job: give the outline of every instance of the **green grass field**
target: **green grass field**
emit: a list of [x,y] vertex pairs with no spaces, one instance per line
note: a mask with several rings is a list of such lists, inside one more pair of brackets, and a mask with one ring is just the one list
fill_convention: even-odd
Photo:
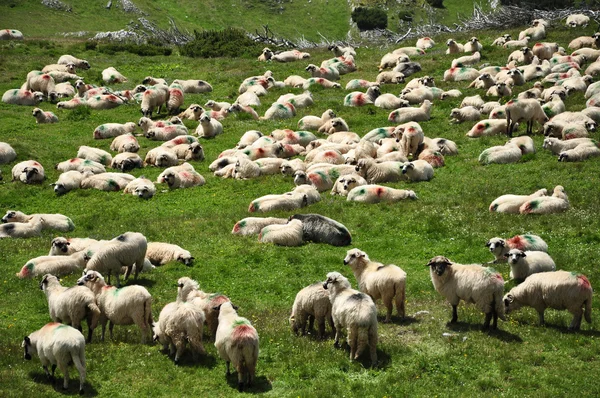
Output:
[[[71,112],[43,102],[41,108],[57,113],[60,123],[37,126],[29,108],[0,104],[0,141],[9,142],[18,153],[17,161],[36,159],[44,165],[48,179],[43,185],[29,186],[9,181],[12,164],[0,166],[4,179],[0,186],[0,210],[16,209],[29,213],[62,213],[71,217],[77,228],[66,236],[109,239],[127,231],[140,231],[151,241],[173,242],[191,251],[197,260],[192,268],[173,262],[140,277],[137,282],[152,292],[154,319],[165,304],[175,300],[177,279],[185,275],[198,280],[204,291],[226,293],[258,330],[261,347],[256,382],[248,394],[273,397],[530,396],[599,396],[600,388],[592,377],[598,370],[600,327],[596,308],[593,323],[577,333],[569,333],[570,313],[547,310],[545,327],[539,327],[536,311],[524,309],[499,324],[499,331],[489,334],[479,331],[484,316],[472,306],[459,306],[459,324],[448,325],[452,309],[433,288],[426,264],[431,257],[442,254],[459,263],[481,263],[494,259],[485,246],[487,239],[529,232],[543,236],[559,269],[585,273],[594,287],[600,286],[597,262],[600,233],[598,187],[599,158],[579,163],[559,163],[554,155],[542,149],[542,135],[533,136],[538,151],[515,164],[481,166],[476,159],[485,148],[506,142],[505,135],[471,140],[464,136],[473,124],[449,124],[449,113],[461,100],[435,101],[431,121],[421,123],[427,137],[445,137],[458,143],[459,156],[448,157],[431,182],[385,184],[416,191],[419,200],[392,204],[363,205],[322,193],[320,202],[297,212],[322,214],[344,223],[354,236],[352,246],[340,247],[309,243],[293,249],[257,243],[256,238],[231,235],[234,222],[248,216],[248,203],[261,195],[290,191],[294,182],[279,175],[243,181],[215,178],[207,167],[221,151],[233,147],[245,130],[257,129],[266,134],[277,128],[293,128],[302,116],[334,109],[361,137],[373,128],[387,126],[387,111],[372,107],[343,108],[343,90],[313,90],[315,104],[286,121],[259,121],[234,116],[223,120],[225,134],[203,142],[207,160],[192,163],[208,182],[202,187],[169,191],[163,186],[152,200],[144,201],[120,193],[79,190],[57,198],[48,184],[59,178],[54,164],[75,156],[80,144],[108,149],[111,140],[92,140],[93,129],[101,123],[137,121],[141,115],[135,103],[109,111]],[[356,286],[352,273],[342,261],[348,248],[364,249],[374,261],[397,264],[407,272],[407,319],[379,324],[378,367],[369,369],[366,362],[349,362],[347,350],[334,348],[332,338],[320,342],[311,336],[298,337],[291,334],[288,319],[295,295],[302,287],[324,279],[329,271],[341,271]],[[186,96],[185,104],[204,103],[209,99],[234,101],[241,80],[271,69],[278,81],[292,74],[306,75],[304,61],[290,64],[260,63],[254,59],[190,59],[174,54],[168,57],[140,57],[126,53],[108,55],[86,50],[82,42],[30,41],[0,44],[0,92],[21,86],[28,71],[53,63],[66,52],[88,60],[93,69],[81,73],[89,83],[99,84],[100,70],[113,65],[130,80],[113,88],[132,88],[148,75],[168,79],[205,79],[214,86],[213,93]],[[93,343],[86,348],[87,370],[86,396],[238,396],[235,376],[225,377],[225,363],[219,359],[211,339],[204,340],[208,354],[195,364],[188,353],[178,367],[155,345],[141,345],[136,327],[116,326],[114,340],[99,341],[100,331],[96,330]],[[0,241],[2,279],[0,293],[0,396],[55,396],[62,393],[60,383],[48,383],[38,360],[26,362],[20,344],[23,337],[49,322],[47,302],[36,280],[19,280],[14,276],[28,259],[46,254],[55,233],[46,230],[39,238]],[[523,194],[563,184],[572,205],[567,213],[538,217],[492,214],[487,211],[491,200],[505,193]],[[477,94],[464,83],[442,83],[442,75],[453,57],[444,54],[446,37],[436,37],[437,47],[419,59],[424,70],[415,76],[432,75],[440,88],[460,88],[465,96]],[[352,78],[375,79],[378,61],[388,49],[358,48],[358,71],[342,77],[342,87]],[[503,64],[510,51],[490,47],[492,40],[502,32],[474,32],[455,38],[461,42],[476,34],[484,44],[482,63]],[[565,45],[574,37],[594,31],[573,32],[553,26],[547,39]],[[276,89],[261,99],[260,115],[282,94],[302,89]],[[582,93],[567,99],[568,111],[585,107]],[[313,49],[311,62],[319,63],[332,55],[328,51]],[[131,173],[155,179],[161,169],[147,168]],[[141,155],[159,144],[140,137]],[[68,395],[77,394],[76,370],[72,370]],[[63,286],[73,285],[79,275],[62,277]],[[497,268],[508,280],[509,266],[500,264]],[[275,212],[264,216],[288,217],[294,212]],[[382,91],[399,93],[399,86],[384,86]],[[379,304],[379,320],[384,319],[385,309]],[[196,122],[186,121],[188,127],[195,130]]]

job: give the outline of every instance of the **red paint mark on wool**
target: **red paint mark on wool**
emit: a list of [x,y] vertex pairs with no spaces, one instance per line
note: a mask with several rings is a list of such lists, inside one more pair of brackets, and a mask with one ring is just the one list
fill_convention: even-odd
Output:
[[251,338],[255,336],[255,331],[251,326],[247,325],[240,325],[236,327],[235,327],[232,333],[232,339],[235,340],[240,340],[248,338]]
[[365,95],[361,93],[356,96],[355,101],[356,105],[363,105],[365,102]]
[[180,176],[186,179],[191,177],[191,174],[187,172],[184,171],[180,173]]
[[43,78],[41,79],[48,80],[50,79],[50,76],[46,74],[45,74],[41,76]]
[[482,130],[486,127],[482,124],[478,124],[476,127],[477,130]]
[[106,98],[107,100],[112,101],[116,101],[119,99],[116,96],[111,94],[112,95],[108,95]]
[[165,132],[169,133],[174,132],[176,131],[176,127],[172,126],[165,126],[164,128]]
[[32,95],[31,91],[24,91],[23,94],[24,97],[31,97]]
[[385,191],[385,189],[384,188],[378,187],[377,189],[376,187],[375,194],[379,197],[383,196],[382,195]]
[[337,153],[333,151],[326,151],[324,154],[325,157],[328,158],[333,158],[337,157]]
[[589,281],[585,275],[577,275],[577,279],[579,280],[579,284],[582,288],[587,289],[591,289],[591,285]]
[[75,158],[73,158],[69,160],[70,163],[74,163],[79,161],[81,159]]
[[35,161],[32,163],[32,164],[36,166],[41,166],[41,164]]
[[524,250],[526,242],[525,241],[520,235],[517,235],[512,238],[508,239],[507,242],[508,246],[515,249]]
[[240,227],[239,223],[236,223],[234,226],[233,231],[235,232],[239,232],[241,228]]

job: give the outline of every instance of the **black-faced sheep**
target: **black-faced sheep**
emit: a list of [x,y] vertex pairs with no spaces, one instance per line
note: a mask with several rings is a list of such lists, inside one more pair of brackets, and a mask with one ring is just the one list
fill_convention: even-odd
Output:
[[289,220],[299,220],[302,222],[303,238],[304,241],[311,241],[317,243],[326,243],[335,246],[346,246],[351,244],[351,235],[347,228],[342,224],[330,218],[317,214],[297,214],[290,216]]
[[42,183],[45,179],[45,172],[43,166],[39,162],[32,160],[28,160],[17,163],[12,169],[11,172],[13,181],[19,180],[23,183],[28,184]]

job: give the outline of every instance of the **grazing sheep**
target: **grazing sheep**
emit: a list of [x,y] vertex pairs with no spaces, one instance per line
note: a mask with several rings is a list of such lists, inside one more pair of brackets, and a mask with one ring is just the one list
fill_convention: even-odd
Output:
[[303,236],[303,241],[311,241],[317,243],[326,243],[335,246],[346,246],[351,244],[351,235],[346,227],[342,224],[330,218],[317,214],[296,214],[289,217],[290,222],[293,220],[298,220],[302,222]]
[[381,298],[387,310],[386,318],[384,322],[390,322],[393,308],[393,302],[395,301],[396,308],[398,315],[401,319],[405,317],[405,301],[406,273],[400,268],[393,264],[385,265],[381,263],[371,261],[366,253],[356,248],[348,251],[344,260],[344,264],[350,266],[357,281],[360,291],[367,294],[375,301]]
[[86,267],[87,271],[102,271],[108,273],[109,283],[111,274],[115,275],[117,281],[116,286],[120,287],[119,275],[122,267],[128,267],[124,277],[127,279],[131,273],[135,264],[135,280],[143,266],[147,248],[147,240],[141,233],[131,232],[126,232],[103,244],[93,253]]
[[367,89],[366,93],[358,92],[353,92],[346,95],[344,99],[344,106],[358,107],[374,103],[377,98],[381,93],[379,86],[372,86]]
[[500,146],[494,146],[490,148],[485,149],[480,155],[478,159],[480,163],[485,164],[497,163],[500,164],[513,163],[517,162],[521,159],[522,155],[522,151],[517,145],[510,142],[508,142],[504,145]]
[[226,374],[230,375],[230,364],[231,362],[238,373],[238,390],[241,391],[247,386],[251,385],[255,377],[255,372],[259,351],[259,338],[256,330],[247,319],[237,315],[236,308],[229,302],[225,302],[219,305],[218,327],[216,332],[215,345],[221,358],[226,361],[227,370]]
[[4,217],[0,220],[4,223],[11,222],[27,223],[35,217],[37,216],[42,218],[42,229],[56,230],[65,232],[72,231],[75,227],[73,221],[68,217],[61,214],[33,214],[27,215],[22,212],[13,210],[8,210]]
[[[136,124],[132,122],[128,122],[124,124],[116,123],[107,123],[100,125],[96,127],[93,133],[93,139],[103,139],[116,137],[130,133],[135,132],[136,128]],[[141,118],[140,121],[141,124]]]
[[461,299],[468,303],[474,303],[485,315],[483,330],[490,329],[490,322],[493,317],[492,329],[497,329],[497,319],[506,320],[504,314],[504,306],[502,300],[504,281],[501,275],[491,268],[478,265],[464,265],[451,262],[448,258],[441,256],[436,256],[429,261],[427,265],[430,269],[430,276],[435,289],[452,304],[452,318],[450,323],[456,323],[458,319],[457,312],[457,307]]
[[524,306],[530,306],[538,312],[540,325],[545,325],[544,314],[546,307],[558,310],[566,310],[574,315],[569,330],[579,330],[581,326],[581,320],[584,315],[587,322],[591,323],[593,289],[589,281],[585,275],[564,271],[554,271],[541,273],[530,276],[521,284],[513,288],[504,297],[505,310],[507,314]]
[[181,86],[176,84],[172,84],[168,90],[168,100],[166,104],[167,110],[169,115],[178,115],[181,107],[184,103],[184,92]]
[[347,201],[354,201],[366,203],[395,202],[406,199],[417,199],[417,196],[414,191],[408,190],[396,189],[379,185],[364,185],[362,186],[358,186],[349,191],[347,197]]
[[521,100],[511,100],[506,105],[506,115],[507,127],[506,132],[509,137],[512,137],[512,133],[514,128],[515,123],[519,123],[527,120],[527,134],[532,134],[533,130],[533,123],[536,121],[542,125],[549,120],[542,108],[541,105],[537,99],[523,99]]
[[49,111],[45,112],[41,109],[40,108],[36,108],[32,111],[32,115],[36,120],[36,124],[54,123],[58,122],[58,117],[53,113]]
[[[46,375],[50,378],[54,379],[54,372],[57,366],[58,366],[64,376],[63,389],[68,389],[69,375],[68,366],[72,362],[78,370],[80,382],[79,391],[81,395],[84,393],[83,387],[85,383],[86,375],[85,346],[85,339],[81,332],[70,326],[53,322],[47,324],[40,329],[30,334],[24,338],[22,345],[25,353],[23,357],[27,360],[31,360],[33,354],[39,357]],[[52,375],[48,369],[48,365],[52,365]]]
[[180,85],[183,89],[183,92],[187,94],[189,93],[194,94],[212,92],[213,90],[212,86],[208,82],[201,80],[193,80],[195,79],[188,80],[184,80],[176,79],[171,83]]
[[331,313],[332,308],[328,290],[323,289],[323,282],[318,282],[304,288],[298,292],[293,303],[292,312],[289,320],[293,333],[297,334],[299,330],[303,336],[306,332],[307,320],[309,323],[308,330],[312,331],[314,322],[316,319],[318,327],[317,336],[320,339],[324,338],[325,332],[325,322],[328,322],[335,335],[335,327]]
[[128,81],[128,79],[119,72],[113,67],[108,67],[102,71],[102,80],[105,82],[110,84],[115,83],[123,83]]
[[262,229],[258,236],[258,241],[264,243],[273,243],[282,246],[299,246],[303,244],[303,226],[301,220],[290,220],[285,224],[274,224],[266,226]]
[[507,255],[511,249],[516,249],[526,251],[538,251],[547,252],[548,246],[546,242],[539,236],[530,234],[523,235],[517,235],[512,238],[508,239],[497,238],[497,237],[490,239],[486,244],[490,251],[496,258],[492,263],[502,263],[507,261],[506,253]]
[[16,275],[19,279],[38,277],[50,273],[57,276],[67,275],[84,269],[90,257],[84,251],[65,256],[41,256],[28,260],[27,262]]
[[481,119],[481,113],[477,108],[470,106],[462,108],[456,108],[452,109],[450,116],[451,118],[451,122],[457,123],[461,123],[465,121],[476,121]]
[[0,142],[0,164],[5,164],[10,163],[14,160],[15,160],[17,155],[15,151],[10,144],[4,142]]
[[32,160],[28,160],[17,163],[12,169],[11,172],[13,181],[18,180],[25,184],[29,184],[42,183],[45,179],[45,173],[44,169],[42,165],[36,161]]
[[402,174],[406,176],[411,182],[427,181],[432,180],[434,172],[433,168],[427,161],[418,159],[404,164],[402,170]]
[[91,343],[93,332],[97,324],[101,312],[96,303],[94,294],[88,288],[76,285],[69,288],[62,286],[58,278],[51,274],[45,274],[40,283],[40,287],[44,292],[47,298],[50,316],[54,322],[63,322],[72,326],[81,332],[81,320],[87,319],[88,333],[87,343]]
[[371,362],[371,366],[376,366],[377,360],[376,347],[378,338],[377,333],[377,309],[371,297],[356,290],[352,289],[348,279],[337,272],[331,272],[327,274],[327,279],[323,285],[323,288],[329,291],[329,295],[332,306],[332,316],[336,330],[335,337],[335,347],[339,346],[339,342],[344,329],[346,330],[348,344],[350,347],[350,360],[357,360],[368,344]]
[[554,189],[553,196],[547,196],[531,199],[522,204],[519,210],[520,214],[547,214],[563,212],[569,209],[570,205],[563,186],[558,185]]
[[404,123],[412,121],[416,122],[427,121],[430,119],[430,114],[432,103],[428,100],[424,100],[421,106],[417,108],[410,107],[402,108],[397,109],[391,112],[388,116],[388,121],[395,123]]
[[145,287],[138,285],[130,285],[122,288],[118,288],[107,284],[101,274],[96,271],[87,270],[82,277],[78,279],[77,284],[87,286],[95,295],[98,306],[101,311],[99,322],[102,326],[101,340],[104,341],[106,323],[109,322],[109,329],[111,340],[113,337],[113,329],[114,325],[128,325],[135,324],[141,330],[141,340],[143,345],[152,330],[152,314],[151,309],[152,297]]
[[572,14],[567,17],[566,22],[566,26],[569,27],[587,27],[590,21],[589,17],[583,14]]
[[12,89],[5,92],[2,97],[2,102],[15,105],[33,106],[37,105],[44,100],[44,94],[38,91],[34,92],[29,90],[21,89]]
[[139,198],[145,199],[149,199],[153,197],[156,193],[156,188],[153,182],[142,176],[133,180],[126,185],[123,191],[124,194],[130,194]]
[[518,249],[512,249],[504,255],[506,257],[511,269],[509,277],[519,283],[526,279],[529,276],[533,274],[542,272],[555,271],[556,266],[552,258],[545,251],[525,251]]
[[490,212],[494,212],[515,214],[519,214],[519,210],[522,205],[529,200],[532,199],[547,195],[547,191],[545,188],[539,190],[535,192],[530,195],[513,195],[511,194],[503,195],[497,198],[490,204],[489,209]]
[[136,153],[139,151],[140,147],[136,137],[132,133],[128,133],[115,137],[110,146],[110,150],[115,151],[119,153],[127,152],[132,153]]

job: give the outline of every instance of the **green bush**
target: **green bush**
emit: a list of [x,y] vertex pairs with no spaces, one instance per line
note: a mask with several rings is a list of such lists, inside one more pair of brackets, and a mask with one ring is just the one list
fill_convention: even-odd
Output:
[[387,16],[386,12],[382,10],[377,8],[372,8],[358,7],[353,10],[351,15],[352,19],[357,25],[360,30],[384,29],[387,28]]
[[445,8],[443,4],[443,0],[427,0],[427,2],[431,7],[438,8]]
[[403,10],[398,12],[398,19],[402,21],[411,22],[413,21],[414,15],[414,11],[410,10]]
[[[172,54],[172,49],[168,47],[154,45],[152,44],[117,43],[108,43],[106,44],[101,44],[97,46],[97,51],[111,55],[117,52],[127,52],[143,56],[152,56],[161,55],[168,56]],[[85,49],[88,49],[87,44]]]
[[200,32],[194,31],[195,37],[192,41],[180,46],[180,53],[185,56],[192,57],[208,58],[227,57],[254,57],[261,52],[264,45],[256,42],[249,38],[244,31],[234,28],[228,28],[220,31],[214,30],[208,30]]

